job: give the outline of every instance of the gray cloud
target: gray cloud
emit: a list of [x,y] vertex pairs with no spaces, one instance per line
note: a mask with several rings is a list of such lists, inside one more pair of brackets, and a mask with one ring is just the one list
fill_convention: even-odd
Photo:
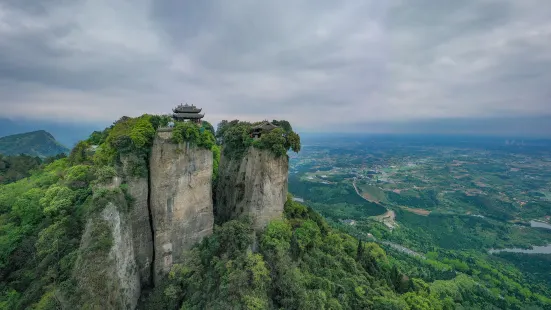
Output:
[[167,112],[179,102],[186,101],[203,107],[209,120],[285,118],[305,129],[324,129],[324,124],[347,124],[390,122],[415,122],[428,119],[444,119],[551,115],[551,3],[534,0],[478,0],[456,1],[405,0],[379,1],[262,1],[240,0],[231,1],[121,0],[36,1],[6,0],[0,4],[0,104],[2,116],[70,120],[111,121],[123,115]]

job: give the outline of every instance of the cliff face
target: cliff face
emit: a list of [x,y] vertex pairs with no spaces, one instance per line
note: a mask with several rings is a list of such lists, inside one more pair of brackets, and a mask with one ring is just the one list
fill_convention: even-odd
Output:
[[[169,272],[173,264],[182,262],[186,251],[212,233],[214,221],[212,192],[213,160],[212,151],[185,143],[173,144],[171,131],[160,131],[156,133],[147,163],[144,155],[122,154],[111,184],[104,184],[94,190],[93,206],[95,210],[88,220],[83,236],[73,276],[78,293],[74,299],[68,296],[65,303],[68,307],[112,309],[135,309],[143,288],[158,284]],[[221,157],[216,196],[219,221],[225,221],[244,215],[252,216],[254,229],[263,229],[271,219],[281,218],[287,193],[288,157],[276,157],[270,150],[261,150],[251,147],[240,160]]]
[[[143,168],[148,166],[145,160],[134,155],[121,156],[122,167],[124,178],[128,188],[128,194],[132,199],[129,209],[130,224],[132,228],[132,240],[136,262],[140,277],[140,282],[142,286],[148,286],[152,285],[151,265],[153,262],[153,241],[149,210],[149,171]],[[142,167],[142,172],[138,174],[134,171],[135,167]]]
[[[68,308],[105,309],[135,309],[141,291],[139,274],[135,259],[135,255],[132,241],[132,229],[129,218],[125,212],[120,210],[126,208],[124,198],[121,193],[116,202],[109,202],[101,213],[88,220],[81,242],[80,251],[73,274],[74,279],[76,279],[78,295],[77,299],[72,301]],[[74,296],[66,296],[71,300]]]
[[172,265],[181,261],[183,252],[212,232],[213,225],[212,178],[213,160],[212,151],[183,144],[177,145],[170,142],[171,132],[157,132],[150,156],[150,205],[153,222],[155,255],[154,270],[154,281],[156,285],[169,272]]
[[283,209],[287,194],[288,180],[288,160],[286,156],[277,157],[268,150],[260,150],[250,146],[243,159],[229,159],[222,156],[220,163],[218,185],[216,195],[217,206],[216,208],[217,220],[223,222],[238,217],[243,214],[251,216],[256,229],[263,229],[270,220],[282,217]]
[[[142,286],[148,286],[152,284],[151,265],[153,262],[153,239],[149,213],[149,173],[145,159],[139,157],[135,155],[126,155],[121,157],[122,169],[125,183],[128,187],[128,194],[132,199],[129,208],[130,225],[132,226],[132,241],[134,248],[134,252]],[[139,174],[133,171],[137,167],[141,167],[141,173]]]
[[81,241],[79,253],[73,275],[79,293],[75,297],[67,296],[64,303],[68,308],[135,309],[142,289],[158,283],[170,270],[172,264],[180,262],[185,251],[206,236],[212,233],[214,219],[213,214],[212,189],[213,157],[212,151],[183,144],[178,145],[171,142],[171,132],[158,132],[155,139],[148,162],[141,156],[134,154],[121,155],[120,164],[117,168],[117,174],[109,184],[103,184],[93,191],[99,197],[93,202],[94,208],[99,208],[88,220]]

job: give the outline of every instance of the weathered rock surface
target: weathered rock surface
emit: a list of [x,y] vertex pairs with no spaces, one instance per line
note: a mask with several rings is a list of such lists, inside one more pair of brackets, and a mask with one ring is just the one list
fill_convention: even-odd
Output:
[[251,146],[242,159],[229,159],[222,156],[220,161],[218,186],[216,194],[216,218],[221,222],[236,218],[242,215],[250,215],[253,220],[253,226],[257,229],[262,229],[273,219],[282,218],[284,204],[286,200],[288,184],[288,160],[286,156],[277,157],[268,150],[260,150]]
[[141,292],[139,275],[137,266],[135,262],[132,238],[132,230],[128,216],[124,212],[120,212],[119,208],[127,206],[117,206],[110,201],[101,213],[88,220],[81,240],[80,253],[76,263],[73,277],[77,280],[80,299],[76,301],[72,308],[102,309],[135,309]]
[[183,252],[212,233],[214,219],[213,216],[212,185],[213,156],[210,150],[190,146],[186,144],[173,144],[170,140],[171,132],[157,132],[150,156],[150,199],[153,222],[155,251],[154,274],[154,281],[156,285],[170,270],[173,263],[177,263],[182,261]]
[[132,239],[136,263],[138,268],[142,287],[152,285],[151,265],[153,260],[153,242],[152,231],[150,226],[149,203],[149,193],[148,172],[146,168],[141,175],[136,175],[132,168],[137,166],[147,168],[148,166],[145,160],[134,155],[127,155],[121,157],[124,179],[128,187],[128,194],[132,197],[132,202],[129,208],[129,213],[132,230]]

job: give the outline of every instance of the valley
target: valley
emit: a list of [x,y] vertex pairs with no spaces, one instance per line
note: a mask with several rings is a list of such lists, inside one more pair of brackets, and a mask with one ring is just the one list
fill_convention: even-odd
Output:
[[[342,230],[366,240],[375,240],[388,251],[407,261],[417,262],[401,264],[404,269],[427,279],[444,279],[443,270],[453,270],[473,275],[483,283],[490,283],[496,279],[508,279],[545,288],[542,292],[551,293],[549,286],[540,286],[551,281],[551,273],[528,271],[526,264],[539,265],[540,255],[550,255],[551,237],[550,223],[551,209],[551,155],[549,142],[540,140],[511,141],[504,138],[359,135],[325,136],[305,137],[301,154],[292,154],[290,162],[290,192],[301,198]],[[513,273],[498,275],[494,272],[488,273],[487,266]]]

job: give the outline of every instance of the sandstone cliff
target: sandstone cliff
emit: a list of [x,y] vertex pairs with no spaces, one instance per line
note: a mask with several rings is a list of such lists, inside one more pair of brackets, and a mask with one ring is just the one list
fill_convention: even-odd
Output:
[[251,146],[241,159],[230,159],[222,155],[220,162],[219,177],[216,195],[216,211],[217,221],[222,222],[244,215],[252,216],[255,229],[263,229],[269,221],[282,217],[283,209],[287,194],[288,156],[277,157],[268,150],[260,150]]
[[154,281],[156,285],[169,272],[173,263],[181,263],[183,252],[206,236],[212,233],[213,225],[212,178],[213,162],[212,151],[191,146],[187,144],[173,144],[170,140],[171,132],[158,132],[155,138],[150,156],[150,205],[153,222],[155,253],[154,272]]
[[[142,287],[152,285],[151,265],[153,262],[153,241],[149,210],[149,175],[148,166],[144,159],[134,155],[126,155],[121,157],[122,168],[124,181],[127,186],[127,192],[132,200],[129,207],[129,214],[132,231],[132,240],[136,262],[139,272]],[[140,172],[135,171],[136,167],[140,167]]]
[[[160,130],[156,134],[150,151],[121,154],[110,184],[95,186],[93,200],[90,204],[91,210],[82,238],[73,277],[78,294],[74,297],[66,296],[63,303],[69,307],[82,307],[108,309],[135,309],[144,288],[158,285],[170,270],[173,264],[182,262],[186,251],[213,232],[214,216],[212,183],[213,173],[213,154],[211,150],[184,143],[174,144],[171,130]],[[251,217],[255,230],[263,229],[271,220],[281,218],[287,193],[288,156],[275,156],[272,151],[249,147],[240,159],[221,157],[218,172],[216,196],[218,221],[222,222],[246,215]]]
[[66,296],[67,300],[72,300],[67,308],[106,309],[135,309],[141,292],[139,272],[136,263],[134,249],[132,241],[132,229],[129,217],[125,211],[127,206],[122,193],[117,193],[115,201],[109,202],[101,212],[88,220],[81,240],[81,244],[73,276],[77,285],[77,296]]

